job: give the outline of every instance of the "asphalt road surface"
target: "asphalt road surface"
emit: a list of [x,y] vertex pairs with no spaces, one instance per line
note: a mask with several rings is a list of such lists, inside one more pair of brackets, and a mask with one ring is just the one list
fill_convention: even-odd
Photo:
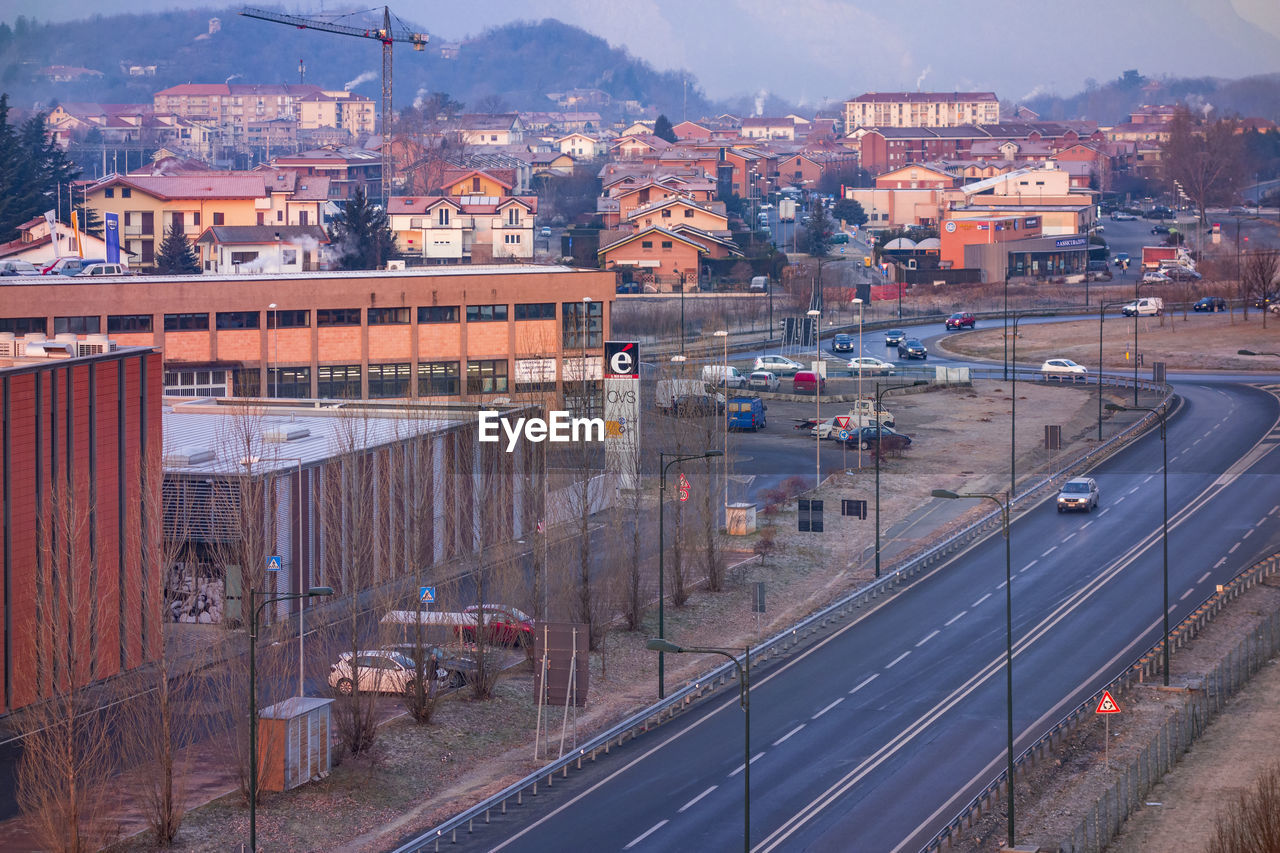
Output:
[[[1003,767],[1005,738],[1005,543],[999,536],[982,541],[786,661],[769,663],[753,671],[751,701],[751,842],[755,850],[918,850]],[[1051,502],[1017,510],[1011,537],[1016,752],[1022,749],[1131,662],[1159,636],[1162,611],[1161,442],[1154,432],[1092,472],[1101,485],[1102,506],[1091,515],[1059,515]],[[727,690],[703,707],[640,738],[503,815],[461,840],[468,850],[730,850],[743,845],[743,719],[734,690]],[[1173,625],[1235,573],[1280,547],[1280,404],[1263,389],[1205,381],[1180,387],[1185,404],[1169,426],[1169,598]]]

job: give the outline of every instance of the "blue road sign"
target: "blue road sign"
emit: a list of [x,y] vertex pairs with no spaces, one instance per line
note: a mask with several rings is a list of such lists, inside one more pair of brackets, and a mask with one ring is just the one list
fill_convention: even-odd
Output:
[[427,605],[435,603],[436,599],[436,591],[434,586],[424,586],[420,588],[420,602]]
[[281,558],[277,555],[272,555],[267,558],[266,570],[270,572],[278,572],[281,570],[282,566]]

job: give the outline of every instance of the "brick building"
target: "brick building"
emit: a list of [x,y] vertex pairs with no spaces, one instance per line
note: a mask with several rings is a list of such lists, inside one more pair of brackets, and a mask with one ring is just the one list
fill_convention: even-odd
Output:
[[156,596],[159,588],[158,537],[143,521],[147,502],[155,499],[160,480],[143,475],[160,457],[162,370],[160,352],[146,346],[78,356],[77,349],[102,349],[65,342],[32,347],[16,358],[13,336],[0,336],[0,500],[3,519],[0,530],[0,713],[7,713],[48,695],[51,685],[79,687],[137,667],[154,657],[162,638]]

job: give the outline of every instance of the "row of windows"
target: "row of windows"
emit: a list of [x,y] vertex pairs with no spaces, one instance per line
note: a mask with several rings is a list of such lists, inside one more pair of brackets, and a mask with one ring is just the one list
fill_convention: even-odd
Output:
[[[373,364],[368,366],[368,398],[402,398],[410,396],[413,376],[411,363]],[[462,390],[460,361],[418,363],[417,386],[419,396],[459,396]],[[361,365],[323,365],[316,369],[316,395],[320,398],[359,398],[361,394]],[[494,394],[508,392],[508,364],[505,359],[468,361],[466,367],[466,393],[471,394]],[[279,398],[311,398],[311,367],[280,367],[268,369],[266,393]],[[263,389],[259,388],[259,372],[255,369],[237,369],[233,373],[233,394],[237,396],[259,396]],[[176,386],[178,373],[166,374],[167,380],[172,374]]]

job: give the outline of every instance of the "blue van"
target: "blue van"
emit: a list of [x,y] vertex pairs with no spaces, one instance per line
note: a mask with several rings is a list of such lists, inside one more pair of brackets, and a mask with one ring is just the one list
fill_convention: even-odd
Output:
[[757,397],[734,397],[729,400],[726,411],[727,423],[727,428],[733,430],[747,430],[756,431],[766,427],[766,407],[761,399]]

